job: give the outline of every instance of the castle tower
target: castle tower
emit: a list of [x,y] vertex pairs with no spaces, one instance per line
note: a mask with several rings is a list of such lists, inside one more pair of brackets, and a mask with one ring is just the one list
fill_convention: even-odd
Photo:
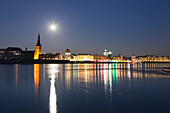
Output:
[[41,47],[40,38],[40,34],[38,34],[38,38],[36,46],[36,50],[34,54],[34,59],[39,59],[39,55],[41,54]]

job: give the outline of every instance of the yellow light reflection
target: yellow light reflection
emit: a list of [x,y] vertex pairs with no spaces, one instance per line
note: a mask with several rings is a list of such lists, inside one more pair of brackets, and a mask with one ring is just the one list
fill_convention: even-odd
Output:
[[[65,82],[67,89],[69,89],[70,91],[71,87],[71,70],[72,72],[71,68],[73,64],[65,64],[65,81],[67,82]],[[75,66],[73,66],[73,70],[75,68]],[[76,75],[76,73],[73,74]],[[74,63],[74,65],[75,65],[75,64]],[[73,71],[73,72],[74,72],[75,71]]]
[[37,96],[39,96],[40,84],[40,64],[34,64],[34,83]]
[[18,64],[15,64],[15,76],[16,86],[17,88],[18,82]]

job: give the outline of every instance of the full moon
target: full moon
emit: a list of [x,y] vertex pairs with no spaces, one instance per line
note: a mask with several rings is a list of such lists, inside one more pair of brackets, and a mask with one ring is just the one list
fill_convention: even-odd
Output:
[[51,24],[50,27],[51,32],[52,31],[56,31],[57,29],[57,25],[55,24]]

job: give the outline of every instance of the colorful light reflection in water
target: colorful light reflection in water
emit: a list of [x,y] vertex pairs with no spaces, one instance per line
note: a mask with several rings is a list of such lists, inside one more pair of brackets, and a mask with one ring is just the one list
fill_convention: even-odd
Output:
[[[158,73],[150,72],[143,74],[142,70],[149,71],[147,70],[152,71],[152,70],[157,71],[156,68],[160,66],[144,64],[116,63],[105,63],[97,64],[93,63],[89,64],[83,64],[79,63],[81,64],[51,64],[43,65],[43,75],[44,80],[47,75],[49,79],[50,77],[49,105],[49,112],[52,113],[57,113],[60,109],[56,106],[58,106],[57,99],[57,92],[56,88],[61,86],[62,84],[62,88],[64,87],[65,90],[72,91],[76,91],[85,93],[86,94],[91,93],[93,92],[88,90],[91,89],[96,89],[99,87],[102,89],[105,94],[106,97],[112,99],[113,94],[120,95],[126,95],[127,93],[131,93],[132,82],[135,82],[135,80],[144,79],[151,79],[165,77],[167,76],[159,76]],[[40,65],[35,63],[34,68],[34,81],[35,87],[37,94],[39,94],[40,86]],[[122,86],[126,86],[126,92],[125,90]],[[135,84],[138,85],[140,84]]]

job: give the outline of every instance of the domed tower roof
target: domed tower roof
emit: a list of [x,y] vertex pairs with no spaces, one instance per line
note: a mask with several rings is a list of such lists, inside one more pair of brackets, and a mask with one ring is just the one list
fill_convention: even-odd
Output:
[[66,49],[65,53],[70,53],[70,50],[68,49]]

